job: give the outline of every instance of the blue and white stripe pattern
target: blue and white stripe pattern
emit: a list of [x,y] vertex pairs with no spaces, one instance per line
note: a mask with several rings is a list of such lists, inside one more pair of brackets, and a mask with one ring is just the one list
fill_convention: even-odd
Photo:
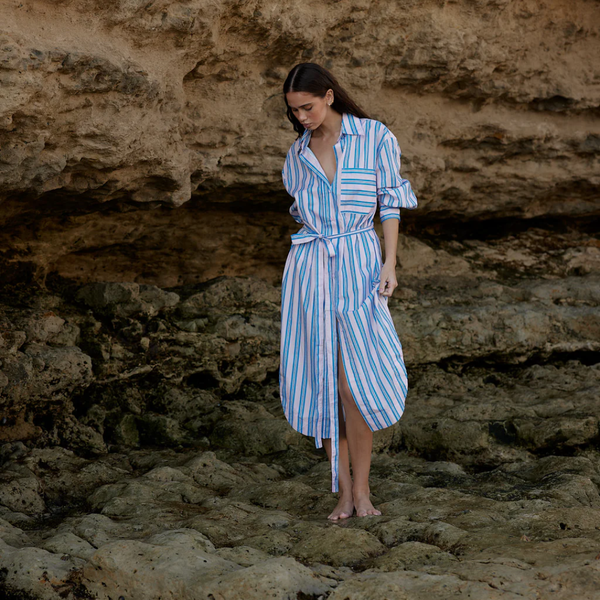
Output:
[[373,226],[374,215],[378,207],[381,222],[391,218],[400,219],[400,208],[415,209],[417,200],[410,183],[400,175],[401,153],[396,137],[383,123],[372,119],[361,119],[344,112],[340,137],[334,147],[337,169],[332,185],[309,146],[311,131],[307,130],[290,146],[282,171],[284,187],[295,200],[288,211],[303,227],[291,236],[292,242],[283,272],[282,287],[281,357],[279,375],[281,399],[285,416],[294,429],[315,439],[316,447],[321,449],[323,438],[332,438],[332,492],[338,491],[339,446],[338,399],[338,343],[349,385],[358,408],[372,432],[396,423],[403,414],[408,384],[402,348],[387,305],[387,297],[378,294],[382,264],[381,245]]

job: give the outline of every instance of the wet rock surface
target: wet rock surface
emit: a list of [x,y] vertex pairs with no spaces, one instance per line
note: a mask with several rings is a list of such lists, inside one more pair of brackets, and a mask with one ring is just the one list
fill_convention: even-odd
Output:
[[[544,232],[534,228],[508,239],[416,240],[401,235],[398,255],[403,281],[389,304],[403,345],[411,386],[405,414],[396,425],[375,434],[371,482],[373,500],[383,515],[330,523],[326,518],[338,500],[329,490],[330,472],[325,453],[286,424],[278,397],[279,287],[256,277],[222,277],[197,285],[166,289],[129,283],[77,285],[51,279],[48,290],[25,294],[18,288],[2,299],[2,406],[5,415],[0,450],[0,589],[11,598],[24,591],[36,598],[206,598],[460,598],[594,598],[600,583],[600,446],[598,406],[600,379],[597,284],[600,274],[593,252],[596,237],[584,231],[554,234],[554,250],[548,253],[538,241]],[[57,360],[56,350],[80,361]]]
[[[458,463],[427,460],[403,451],[373,456],[372,495],[384,514],[380,517],[354,518],[335,524],[324,518],[336,501],[328,491],[328,468],[321,459],[301,475],[291,476],[281,468],[248,457],[240,462],[221,462],[212,451],[133,450],[116,456],[126,469],[114,473],[114,482],[98,486],[90,495],[80,487],[78,509],[60,510],[45,499],[46,488],[55,486],[47,476],[31,474],[38,503],[27,515],[20,506],[5,507],[0,521],[0,558],[3,568],[3,591],[26,590],[39,597],[108,598],[126,594],[133,598],[156,598],[169,593],[185,598],[234,598],[248,589],[251,597],[292,598],[299,594],[327,598],[422,598],[438,593],[450,598],[468,593],[477,598],[524,597],[592,598],[600,581],[599,557],[600,551],[600,457],[597,451],[582,451],[576,456],[550,456],[529,459],[479,472],[463,469]],[[39,460],[40,451],[32,449],[15,466]],[[63,479],[64,493],[76,488],[75,477]],[[46,457],[64,458],[62,449],[45,449]],[[103,459],[85,461],[88,469]]]

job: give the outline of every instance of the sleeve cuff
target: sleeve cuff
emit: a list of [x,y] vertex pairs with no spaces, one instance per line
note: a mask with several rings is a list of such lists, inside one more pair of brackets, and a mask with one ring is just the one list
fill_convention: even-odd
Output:
[[382,222],[388,219],[393,218],[400,220],[401,219],[400,214],[400,209],[398,208],[384,206],[380,206],[380,221]]

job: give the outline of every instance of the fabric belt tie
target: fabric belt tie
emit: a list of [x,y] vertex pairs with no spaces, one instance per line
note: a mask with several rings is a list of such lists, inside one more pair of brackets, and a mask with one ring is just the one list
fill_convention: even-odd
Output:
[[[325,376],[328,364],[333,364],[333,355],[331,347],[332,323],[330,290],[327,278],[328,272],[328,259],[337,255],[333,239],[367,232],[375,229],[372,223],[367,227],[336,234],[326,235],[312,231],[307,228],[291,235],[292,245],[307,243],[317,241],[324,242],[320,247],[319,258],[321,265],[319,272],[317,292],[317,304],[320,308],[319,313],[319,324],[321,335],[318,347],[318,363],[321,376],[318,381],[317,406],[325,405]],[[332,474],[332,492],[339,492],[339,426],[337,397],[334,396],[335,388],[334,378],[330,378],[328,388],[329,396],[330,430],[332,442],[331,462]],[[322,448],[322,426],[318,425],[315,438],[317,448]],[[319,424],[321,419],[319,414]]]

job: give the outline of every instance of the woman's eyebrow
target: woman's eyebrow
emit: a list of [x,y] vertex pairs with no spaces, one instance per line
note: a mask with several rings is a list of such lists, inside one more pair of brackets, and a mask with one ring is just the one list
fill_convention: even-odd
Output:
[[304,104],[299,107],[293,107],[293,106],[290,108],[299,108],[307,106],[310,104],[312,104],[312,102],[310,102],[305,104]]

